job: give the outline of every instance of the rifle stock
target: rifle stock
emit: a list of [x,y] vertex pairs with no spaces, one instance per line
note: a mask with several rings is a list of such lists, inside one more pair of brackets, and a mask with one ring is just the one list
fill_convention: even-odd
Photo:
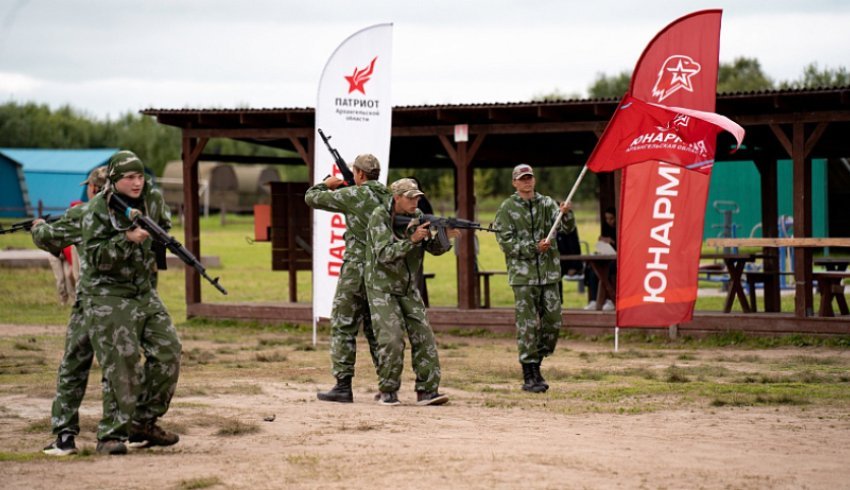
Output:
[[337,150],[330,145],[329,141],[331,137],[325,135],[323,131],[319,128],[317,131],[334,159],[335,163],[341,174],[346,185],[351,186],[357,185],[354,180],[354,175],[343,158],[341,156]]
[[[21,221],[13,224],[8,228],[4,228],[0,225],[0,235],[18,232],[19,231],[31,231],[33,226],[34,221],[39,218],[33,218],[33,219]],[[61,216],[56,217],[52,217],[48,214],[41,218],[46,222],[49,223],[55,222],[61,218]]]
[[[224,295],[228,294],[226,290],[219,284],[219,278],[212,279],[207,273],[205,268],[199,260],[187,249],[178,241],[149,217],[137,212],[132,219],[135,226],[145,229],[155,241],[161,244],[179,258],[186,264],[195,268],[203,278],[209,282]],[[122,199],[117,195],[113,193],[109,199],[109,206],[126,217],[127,209],[131,207]]]

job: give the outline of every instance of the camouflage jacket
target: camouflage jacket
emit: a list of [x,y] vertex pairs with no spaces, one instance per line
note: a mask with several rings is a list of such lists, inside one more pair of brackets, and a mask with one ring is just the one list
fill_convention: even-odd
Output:
[[35,245],[41,249],[57,256],[68,246],[81,244],[82,236],[80,222],[85,212],[88,203],[85,203],[69,208],[60,219],[52,223],[44,223],[32,229],[32,238]]
[[[541,285],[557,283],[560,279],[561,273],[558,248],[555,243],[547,252],[540,254],[537,249],[537,243],[548,235],[560,208],[554,199],[537,193],[531,200],[523,200],[517,192],[501,203],[496,215],[495,226],[500,230],[495,237],[505,255],[510,285]],[[564,215],[559,226],[560,231],[568,233],[575,229],[575,220],[572,210]]]
[[[396,295],[407,295],[417,286],[416,275],[422,263],[425,250],[434,255],[440,255],[451,249],[451,245],[446,248],[441,247],[438,240],[432,239],[417,243],[412,242],[409,238],[412,229],[405,226],[393,226],[391,210],[395,202],[391,196],[387,203],[376,208],[370,218],[367,231],[368,243],[365,282],[367,288]],[[422,212],[417,209],[414,216],[421,220]]]
[[[148,239],[141,244],[136,244],[126,239],[125,232],[132,224],[127,218],[109,209],[107,202],[108,193],[102,192],[89,201],[81,221],[82,231],[80,254],[82,275],[78,287],[78,295],[87,296],[113,296],[129,298],[144,294],[156,287],[156,264],[155,255],[152,249],[152,239]],[[152,188],[148,179],[143,193],[146,209],[141,210],[168,231],[171,226],[170,212],[159,190]]]
[[305,201],[311,208],[334,212],[343,213],[346,219],[345,244],[345,250],[344,260],[354,262],[363,263],[366,259],[366,231],[372,212],[390,197],[391,193],[384,185],[377,181],[369,180],[358,186],[345,187],[335,190],[331,190],[323,183],[316,184],[308,189],[305,196]]

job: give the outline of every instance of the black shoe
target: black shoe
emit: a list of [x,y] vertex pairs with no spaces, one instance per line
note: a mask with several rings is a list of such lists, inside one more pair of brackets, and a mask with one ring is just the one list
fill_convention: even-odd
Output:
[[400,403],[397,396],[397,392],[381,392],[380,397],[379,404],[384,405],[391,406],[395,406],[400,405]]
[[132,422],[129,440],[129,446],[132,448],[142,448],[154,446],[170,446],[179,442],[179,436],[174,433],[166,431],[156,424],[155,421],[149,421],[144,423]]
[[100,454],[116,455],[120,455],[125,454],[128,452],[127,446],[121,441],[117,440],[102,440],[98,442],[96,448],[96,452]]
[[353,396],[351,380],[352,376],[346,376],[338,379],[336,385],[330,390],[326,392],[321,392],[317,393],[317,398],[322,401],[326,401],[344,403],[353,403]]
[[441,405],[446,403],[450,400],[447,395],[441,394],[436,391],[432,392],[417,391],[417,405],[421,406],[434,405]]
[[522,390],[535,393],[541,393],[547,390],[543,386],[537,383],[532,365],[533,364],[522,363],[521,366],[522,366],[524,383],[522,386]]
[[531,364],[536,384],[537,384],[543,387],[546,392],[549,388],[549,386],[545,379],[543,378],[540,370],[541,362]]
[[57,456],[65,456],[78,453],[75,444],[75,435],[70,433],[62,433],[57,436],[57,439],[43,449],[43,452],[48,455]]

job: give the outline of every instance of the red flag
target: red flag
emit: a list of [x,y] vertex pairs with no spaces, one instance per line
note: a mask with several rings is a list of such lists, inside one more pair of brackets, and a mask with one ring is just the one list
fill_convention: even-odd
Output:
[[744,133],[743,128],[727,118],[713,113],[650,104],[626,94],[586,164],[593,172],[610,172],[632,164],[653,160],[657,160],[685,167],[692,170],[707,171],[713,166],[717,133],[724,129],[732,133],[740,146]]
[[[617,296],[617,326],[663,326],[691,321],[697,291],[697,273],[702,241],[702,230],[709,183],[709,173],[693,172],[654,161],[624,167],[622,176],[619,229]],[[640,58],[632,76],[630,95],[648,102],[703,111],[714,111],[715,106],[721,10],[707,10],[690,14],[671,23],[652,40]]]

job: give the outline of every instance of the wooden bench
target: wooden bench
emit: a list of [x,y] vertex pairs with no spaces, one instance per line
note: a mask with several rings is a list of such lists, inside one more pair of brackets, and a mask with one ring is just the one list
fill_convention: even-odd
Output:
[[843,279],[850,278],[850,272],[844,271],[828,271],[826,272],[813,272],[812,276],[813,280],[817,282],[817,286],[821,299],[819,310],[819,315],[823,317],[830,317],[835,316],[832,307],[832,302],[835,298],[842,316],[850,314],[844,293],[844,287],[841,283]]
[[[491,308],[490,291],[490,277],[496,275],[507,275],[507,271],[477,271],[476,274],[478,279],[479,289],[479,294],[478,303],[480,308]],[[482,278],[483,280],[483,288],[482,285]]]
[[[756,285],[761,284],[764,286],[767,281],[780,276],[785,276],[794,277],[794,272],[762,271],[745,271],[744,273],[751,305],[753,312],[757,312],[756,293]],[[780,312],[780,305],[770,305],[766,303],[765,306],[765,312],[769,311]]]

